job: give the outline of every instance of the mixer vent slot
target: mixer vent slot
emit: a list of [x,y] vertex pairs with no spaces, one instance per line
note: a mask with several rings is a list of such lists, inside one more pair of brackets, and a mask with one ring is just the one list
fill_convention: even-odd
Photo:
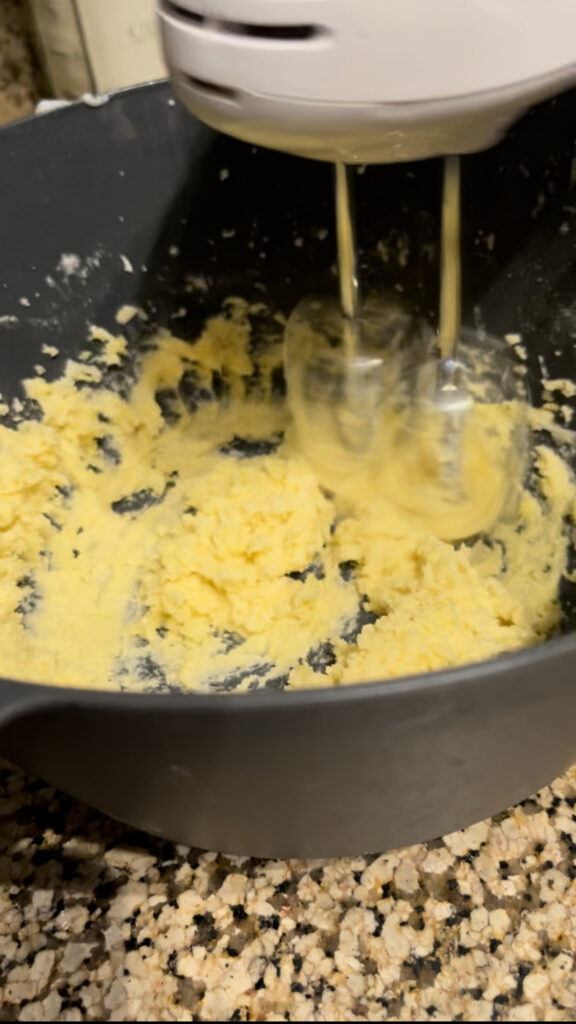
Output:
[[223,99],[235,103],[239,102],[239,95],[238,90],[215,83],[206,81],[186,73],[182,73],[182,78],[196,89],[207,94],[219,99]]
[[307,24],[281,25],[269,24],[263,25],[211,18],[199,12],[191,10],[172,0],[163,0],[162,7],[165,13],[182,21],[186,21],[199,28],[204,28],[213,32],[221,32],[226,34],[250,38],[284,42],[308,42],[326,34],[327,30],[322,26]]
[[323,30],[316,26],[310,25],[293,25],[289,26],[269,25],[260,25],[240,23],[226,22],[221,24],[224,31],[238,35],[271,40],[288,41],[305,41],[313,39],[322,34]]

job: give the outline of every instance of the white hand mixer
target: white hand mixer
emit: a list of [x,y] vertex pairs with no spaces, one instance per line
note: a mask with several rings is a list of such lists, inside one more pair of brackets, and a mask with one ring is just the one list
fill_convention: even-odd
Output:
[[[576,0],[159,0],[165,54],[177,94],[200,119],[226,133],[255,144],[336,163],[342,347],[328,388],[318,387],[319,374],[329,366],[309,344],[322,345],[322,334],[334,330],[334,307],[328,303],[297,310],[287,333],[287,377],[303,439],[325,430],[319,441],[324,455],[348,448],[363,457],[379,439],[373,428],[382,391],[382,360],[365,339],[374,336],[374,307],[363,324],[356,270],[350,174],[343,165],[396,162],[447,155],[444,193],[442,281],[440,328],[434,373],[420,376],[429,382],[425,405],[441,423],[440,436],[450,438],[439,461],[439,485],[448,502],[459,500],[460,434],[469,401],[465,368],[455,355],[459,332],[459,174],[457,155],[481,150],[497,142],[507,127],[532,105],[576,83]],[[336,406],[329,428],[325,408],[315,421],[314,402]],[[495,393],[493,374],[489,400],[508,399],[515,395]],[[511,460],[520,465],[517,430]],[[315,320],[304,344],[300,327]],[[483,361],[473,344],[469,362]],[[383,320],[396,322],[395,311],[385,310]],[[497,345],[491,357],[503,358]]]
[[350,163],[380,163],[475,151],[495,143],[501,132],[530,105],[567,87],[576,77],[576,5],[573,0],[161,0],[160,12],[166,58],[179,96],[200,118],[224,132],[249,141],[303,156]]

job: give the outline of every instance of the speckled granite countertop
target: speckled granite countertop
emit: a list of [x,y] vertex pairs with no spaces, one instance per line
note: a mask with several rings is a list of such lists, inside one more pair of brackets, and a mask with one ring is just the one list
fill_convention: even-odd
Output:
[[24,0],[0,0],[0,124],[31,114],[38,98],[38,69],[30,43],[30,33]]
[[576,769],[513,811],[438,841],[379,856],[321,862],[241,860],[174,846],[129,830],[5,764],[0,772],[0,1020],[78,1021],[361,1020],[576,1020],[576,810]]

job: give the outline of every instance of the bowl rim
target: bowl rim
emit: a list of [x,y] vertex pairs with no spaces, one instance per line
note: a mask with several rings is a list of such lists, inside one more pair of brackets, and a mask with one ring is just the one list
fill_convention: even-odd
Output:
[[503,653],[490,659],[451,668],[381,680],[301,689],[273,691],[263,689],[240,693],[208,693],[195,690],[167,693],[72,687],[29,680],[13,680],[0,677],[0,713],[4,695],[23,703],[103,707],[113,704],[116,710],[173,712],[180,713],[190,708],[207,713],[227,710],[231,712],[268,712],[280,706],[294,710],[344,704],[363,703],[405,697],[412,697],[444,691],[463,693],[481,681],[488,683],[504,676],[515,675],[547,665],[551,667],[576,651],[576,630],[573,634],[556,637],[517,651]]

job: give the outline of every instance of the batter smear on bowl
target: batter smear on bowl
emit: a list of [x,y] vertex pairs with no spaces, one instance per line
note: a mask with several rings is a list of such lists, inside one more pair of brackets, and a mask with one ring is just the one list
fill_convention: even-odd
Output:
[[68,362],[60,379],[37,377],[25,383],[26,400],[5,412],[0,430],[0,673],[15,679],[103,689],[236,691],[326,686],[390,678],[474,662],[540,642],[561,628],[559,588],[567,567],[576,492],[567,460],[545,443],[532,443],[525,485],[513,517],[458,544],[440,538],[416,507],[397,504],[393,491],[345,503],[321,486],[310,463],[297,451],[283,397],[281,340],[259,347],[252,336],[253,308],[233,299],[192,344],[162,331],[136,344],[94,328],[83,359]]

